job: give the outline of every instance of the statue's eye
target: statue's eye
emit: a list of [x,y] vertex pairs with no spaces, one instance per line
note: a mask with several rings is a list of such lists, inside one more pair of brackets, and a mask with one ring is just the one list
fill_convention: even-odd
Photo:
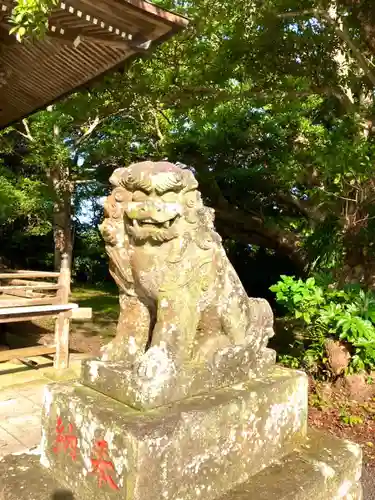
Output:
[[147,193],[146,193],[142,191],[135,191],[132,196],[132,200],[136,202],[138,202],[145,201],[148,197]]
[[161,197],[162,201],[167,202],[176,202],[178,197],[177,193],[171,191],[164,193]]

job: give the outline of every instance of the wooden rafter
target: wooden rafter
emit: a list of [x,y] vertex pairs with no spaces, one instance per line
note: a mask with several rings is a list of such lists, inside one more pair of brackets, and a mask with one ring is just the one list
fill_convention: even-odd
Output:
[[87,34],[78,29],[60,28],[55,26],[51,26],[47,33],[48,37],[56,38],[58,40],[68,42],[76,47],[81,43],[86,42],[97,43],[111,47],[125,50],[129,50],[129,41],[124,39],[117,39],[109,35],[101,33],[93,34],[89,33]]

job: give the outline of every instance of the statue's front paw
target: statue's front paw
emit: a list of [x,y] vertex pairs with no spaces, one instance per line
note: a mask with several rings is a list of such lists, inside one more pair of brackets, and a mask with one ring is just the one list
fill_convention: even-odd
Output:
[[106,345],[101,347],[100,352],[100,357],[102,361],[107,361],[111,360],[112,356],[114,352],[114,347],[112,342],[111,342]]
[[101,349],[101,361],[110,361],[119,362],[127,366],[131,366],[135,363],[136,359],[138,359],[142,356],[142,352],[136,342],[135,338],[131,335],[129,338],[123,337],[124,338],[115,339],[103,347]]
[[175,363],[164,346],[152,346],[139,360],[134,366],[136,374],[143,380],[150,380],[161,381],[169,379],[176,373]]

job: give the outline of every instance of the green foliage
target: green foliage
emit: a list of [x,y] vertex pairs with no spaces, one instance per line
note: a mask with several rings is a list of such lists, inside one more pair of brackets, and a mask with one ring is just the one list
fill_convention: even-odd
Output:
[[347,409],[343,408],[340,412],[340,419],[344,424],[352,427],[354,426],[363,424],[363,418],[360,416],[356,415],[352,415]]
[[91,283],[103,283],[110,279],[108,271],[108,264],[103,241],[97,228],[93,228],[86,224],[78,224],[76,232],[76,242],[73,269],[73,276],[76,281],[82,283],[86,282]]
[[324,342],[329,338],[343,341],[348,344],[352,353],[350,368],[355,371],[364,370],[371,370],[375,368],[375,295],[372,291],[366,292],[358,287],[349,286],[339,290],[331,284],[319,285],[312,276],[305,281],[288,276],[281,276],[281,280],[270,288],[276,295],[276,300],[285,307],[288,316],[302,330],[303,348],[300,352],[299,360],[309,366],[319,363],[324,363]]
[[300,361],[295,356],[288,354],[282,354],[278,356],[278,361],[283,365],[292,369],[296,369],[300,368]]
[[32,37],[39,38],[45,35],[48,28],[48,19],[51,11],[58,4],[58,0],[16,0],[11,17],[11,22],[13,26],[10,32],[16,34],[18,41],[22,41],[23,37]]

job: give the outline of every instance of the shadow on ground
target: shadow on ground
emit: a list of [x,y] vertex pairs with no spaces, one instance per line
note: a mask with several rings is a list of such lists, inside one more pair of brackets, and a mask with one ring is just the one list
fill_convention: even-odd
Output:
[[52,500],[75,500],[75,498],[72,492],[67,490],[58,490],[52,494],[51,499]]

